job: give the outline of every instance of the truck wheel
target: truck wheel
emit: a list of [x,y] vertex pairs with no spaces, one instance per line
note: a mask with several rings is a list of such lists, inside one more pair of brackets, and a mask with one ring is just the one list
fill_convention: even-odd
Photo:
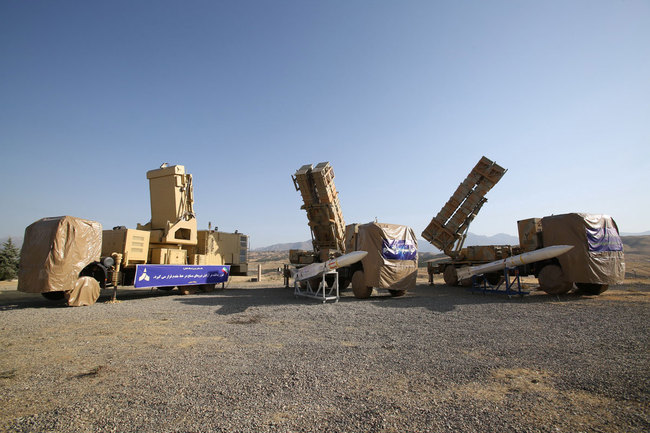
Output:
[[196,293],[197,289],[196,286],[190,285],[186,285],[184,286],[178,286],[178,289],[181,295],[188,295]]
[[80,272],[79,276],[86,276],[91,277],[98,281],[101,288],[106,288],[107,275],[105,269],[99,264],[95,262],[87,266]]
[[602,293],[608,289],[609,285],[593,283],[576,283],[576,285],[580,294],[594,295],[598,295]]
[[374,288],[366,286],[365,281],[365,276],[363,270],[358,270],[353,274],[352,279],[352,287],[355,298],[364,299],[370,297]]
[[40,294],[46,299],[52,301],[56,301],[64,299],[65,295],[66,294],[62,291],[55,291],[51,292],[45,292]]
[[87,276],[83,276],[78,278],[72,290],[65,292],[65,296],[67,300],[68,306],[86,306],[93,305],[99,297],[101,288],[100,287],[100,283],[92,277]]
[[446,285],[451,286],[456,286],[458,285],[458,281],[457,274],[455,267],[452,265],[447,265],[444,270],[443,277],[444,280]]
[[199,285],[199,287],[200,291],[205,292],[211,292],[215,290],[216,285],[214,284],[201,284],[203,285]]
[[404,296],[406,292],[406,290],[398,290],[390,289],[388,290],[391,296],[396,297]]
[[543,267],[538,276],[538,280],[540,285],[540,289],[551,295],[555,295],[567,293],[573,286],[572,282],[566,281],[562,270],[559,265],[551,264]]

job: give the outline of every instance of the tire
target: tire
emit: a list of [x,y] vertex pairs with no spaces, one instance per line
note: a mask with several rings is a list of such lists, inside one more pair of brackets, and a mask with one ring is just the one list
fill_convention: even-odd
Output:
[[196,293],[197,290],[195,286],[191,285],[187,285],[185,286],[178,286],[178,289],[181,295],[188,295]]
[[538,276],[538,280],[540,285],[540,289],[551,295],[557,295],[567,293],[573,287],[573,283],[565,280],[564,274],[560,266],[555,264],[551,264],[543,267]]
[[365,275],[362,270],[358,270],[353,274],[352,279],[352,286],[353,292],[355,297],[359,299],[365,299],[371,296],[373,289],[374,288],[366,286],[365,281]]
[[45,292],[40,294],[46,299],[52,301],[56,301],[63,300],[65,297],[65,292],[61,291],[55,291],[51,292]]
[[106,273],[105,268],[102,268],[99,264],[95,263],[91,263],[91,264],[87,266],[80,272],[79,277],[86,276],[91,277],[98,281],[101,288],[106,288],[107,277]]
[[101,289],[100,283],[95,278],[88,276],[81,276],[76,281],[73,289],[65,292],[65,296],[68,306],[76,307],[93,305],[99,297]]
[[604,292],[608,289],[609,285],[604,284],[592,283],[576,283],[576,285],[580,294],[591,295],[599,295]]
[[203,284],[199,286],[200,291],[205,292],[211,292],[215,290],[216,285],[214,284]]
[[399,290],[389,289],[388,291],[392,297],[397,297],[404,296],[406,292],[406,290]]
[[494,286],[495,286],[500,282],[502,275],[501,273],[493,272],[485,275],[486,278],[488,283]]
[[444,268],[443,278],[444,280],[446,285],[451,286],[456,286],[458,285],[458,281],[456,269],[453,265],[449,265]]
[[467,278],[460,281],[460,285],[464,287],[472,287],[473,281],[472,277],[468,278]]

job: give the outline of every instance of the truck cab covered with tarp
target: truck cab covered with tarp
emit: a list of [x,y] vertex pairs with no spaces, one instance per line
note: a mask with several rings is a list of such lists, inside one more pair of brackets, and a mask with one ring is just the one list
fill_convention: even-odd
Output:
[[557,258],[559,262],[566,279],[575,283],[588,283],[605,285],[622,283],[625,275],[625,269],[623,245],[619,235],[618,227],[612,217],[605,215],[578,213],[548,216],[541,219],[542,229],[542,241],[544,247],[555,245],[574,245],[573,249]]
[[18,291],[30,293],[67,292],[73,290],[79,278],[80,272],[88,265],[100,259],[102,244],[102,227],[99,222],[68,216],[44,218],[33,223],[26,228],[21,253],[18,280]]
[[365,224],[351,224],[346,227],[346,251],[364,251],[368,253],[362,260],[362,264],[366,286],[376,288],[403,291],[415,287],[416,283],[418,262],[417,240],[413,230],[408,226],[373,222]]

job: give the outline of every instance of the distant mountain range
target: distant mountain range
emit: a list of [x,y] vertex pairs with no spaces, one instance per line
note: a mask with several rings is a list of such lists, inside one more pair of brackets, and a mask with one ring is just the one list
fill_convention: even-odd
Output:
[[627,254],[638,254],[643,255],[650,256],[650,236],[646,235],[641,235],[639,236],[622,236],[622,241],[624,245],[624,252]]
[[[476,245],[518,245],[519,241],[517,237],[503,233],[498,234],[491,236],[478,235],[471,233],[469,233],[465,242],[465,246]],[[312,244],[311,240],[301,242],[275,244],[268,246],[254,249],[253,251],[286,251],[290,249],[312,250]],[[441,252],[428,242],[422,239],[418,239],[418,250],[422,252],[432,252],[437,253]]]
[[[470,232],[465,241],[464,246],[497,245],[519,245],[519,240],[517,236],[501,233],[490,236],[478,235]],[[300,242],[275,244],[268,246],[254,249],[253,251],[287,251],[291,249],[312,250],[312,244],[311,240]],[[440,251],[427,241],[423,239],[418,239],[418,251],[423,252],[440,253]],[[633,234],[626,233],[622,233],[621,236],[625,237],[624,242],[626,246],[634,243],[634,237],[650,236],[650,231],[645,232]],[[643,240],[644,244],[647,241]]]
[[646,232],[638,233],[628,233],[624,232],[620,233],[620,236],[646,236],[650,235],[650,231],[644,231]]
[[306,240],[308,241],[289,243],[284,243],[274,244],[269,246],[257,248],[253,249],[253,251],[258,251],[262,252],[267,251],[287,251],[291,249],[308,250],[312,250],[312,240]]
[[[478,235],[470,232],[465,242],[464,246],[479,245],[519,245],[518,237],[503,233],[500,233],[492,236]],[[303,242],[284,243],[274,244],[269,246],[252,249],[254,251],[287,251],[291,249],[312,250],[312,244],[311,239]],[[441,252],[424,239],[418,239],[418,248],[420,252],[429,252],[437,253]],[[650,236],[650,231],[646,231],[641,233],[620,233],[624,237]],[[22,247],[23,240],[23,236],[11,236],[12,241],[17,248]],[[7,241],[9,237],[0,238],[0,247]],[[624,239],[625,244],[633,243],[633,239]]]

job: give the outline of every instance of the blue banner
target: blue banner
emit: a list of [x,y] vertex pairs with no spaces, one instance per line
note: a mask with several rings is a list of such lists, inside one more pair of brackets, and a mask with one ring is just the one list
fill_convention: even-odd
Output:
[[599,252],[618,251],[623,251],[623,245],[618,233],[615,228],[602,227],[594,229],[588,228],[586,229],[589,251]]
[[405,240],[391,240],[383,239],[382,252],[383,257],[390,260],[417,260],[417,250],[414,242]]
[[136,265],[136,272],[134,285],[137,288],[193,285],[206,284],[214,284],[227,282],[231,266],[225,265],[152,265]]

